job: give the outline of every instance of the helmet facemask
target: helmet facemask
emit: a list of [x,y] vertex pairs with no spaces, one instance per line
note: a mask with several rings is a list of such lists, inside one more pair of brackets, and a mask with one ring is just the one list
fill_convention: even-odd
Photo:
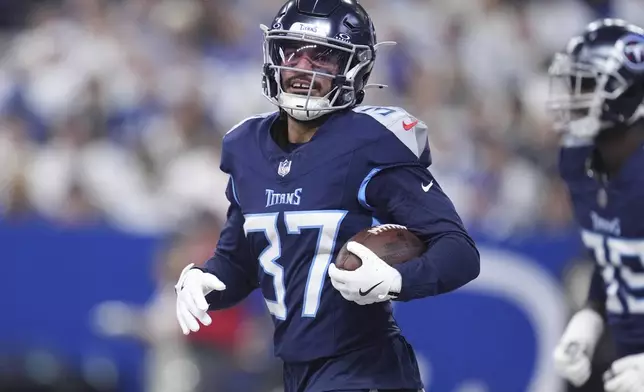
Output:
[[626,92],[630,86],[624,77],[618,72],[620,65],[618,59],[612,56],[593,59],[591,63],[575,61],[570,55],[559,53],[555,58],[549,70],[550,86],[547,108],[552,115],[555,130],[585,139],[593,138],[602,130],[615,126],[615,121],[620,119],[606,118],[606,108]]
[[301,121],[309,121],[338,110],[353,106],[356,102],[356,77],[362,77],[373,63],[373,48],[365,45],[355,45],[345,40],[328,38],[310,33],[295,32],[286,30],[270,30],[265,26],[261,26],[265,33],[264,44],[264,73],[263,78],[264,96],[292,117]]

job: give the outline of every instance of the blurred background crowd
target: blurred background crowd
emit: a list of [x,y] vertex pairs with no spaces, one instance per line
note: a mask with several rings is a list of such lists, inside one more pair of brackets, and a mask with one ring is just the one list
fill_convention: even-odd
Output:
[[[172,285],[184,264],[206,260],[215,244],[228,205],[224,195],[227,178],[218,169],[222,136],[235,124],[252,114],[275,110],[261,95],[260,76],[262,63],[260,23],[268,24],[283,0],[0,0],[0,221],[9,228],[35,224],[75,230],[105,225],[128,235],[160,238],[154,258],[155,294],[143,310],[118,302],[104,302],[93,309],[94,329],[105,336],[137,336],[149,346],[147,361],[153,375],[143,383],[147,391],[197,391],[200,384],[211,385],[209,391],[249,390],[279,390],[279,365],[270,359],[271,332],[260,299],[216,316],[214,326],[185,343],[174,321]],[[386,91],[370,91],[365,104],[401,106],[428,124],[434,160],[433,171],[470,228],[501,239],[538,233],[556,235],[572,226],[566,191],[557,174],[557,141],[543,107],[548,89],[547,67],[553,53],[563,48],[567,40],[591,21],[602,16],[621,16],[635,23],[644,22],[644,6],[637,0],[362,0],[375,21],[379,40],[397,40],[398,46],[382,49],[371,81],[390,85]],[[254,383],[256,389],[239,387],[241,380]],[[234,388],[220,380],[234,377]],[[0,249],[0,261],[11,261]]]
[[[103,221],[135,233],[164,233],[203,211],[222,218],[228,205],[223,195],[226,179],[218,170],[220,139],[233,125],[252,114],[275,110],[260,94],[261,38],[259,23],[268,23],[283,1],[128,0],[2,1],[5,30],[0,43],[3,55],[0,67],[0,213],[7,219],[47,219],[67,226]],[[550,57],[589,21],[610,11],[635,21],[644,19],[644,9],[638,1],[619,0],[603,6],[601,1],[584,2],[571,0],[535,1],[469,0],[439,1],[401,1],[371,0],[364,2],[376,22],[379,40],[396,40],[399,46],[382,50],[373,80],[389,84],[389,90],[371,93],[365,103],[401,106],[430,124],[436,174],[468,223],[497,229],[500,234],[541,226],[556,228],[569,223],[564,193],[556,176],[556,145],[542,107],[549,84],[545,74]]]

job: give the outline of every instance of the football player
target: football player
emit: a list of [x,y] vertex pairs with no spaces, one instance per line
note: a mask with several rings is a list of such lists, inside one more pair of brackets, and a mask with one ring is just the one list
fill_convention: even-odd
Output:
[[554,363],[559,374],[576,386],[584,385],[590,376],[593,351],[605,327],[609,327],[619,356],[603,376],[605,390],[609,392],[627,392],[644,391],[644,124],[644,30],[620,20],[606,19],[594,22],[579,36],[570,41],[566,51],[556,56],[549,70],[555,90],[565,94],[552,94],[549,104],[554,113],[558,129],[564,131],[563,144],[560,155],[560,172],[568,187],[576,218],[581,228],[581,239],[591,252],[596,263],[586,307],[572,317],[554,353]]
[[[226,224],[213,256],[202,269],[188,265],[177,283],[177,317],[185,334],[212,323],[207,311],[231,307],[259,288],[274,322],[274,350],[283,361],[285,391],[418,391],[423,387],[414,353],[393,319],[391,300],[406,301],[453,291],[475,278],[479,272],[479,253],[452,204],[428,170],[431,162],[426,125],[400,108],[361,106],[379,48],[373,24],[365,9],[354,0],[289,0],[279,11],[269,27],[263,25],[264,41],[263,93],[279,110],[244,120],[227,133],[223,142],[221,169],[231,176],[226,192],[230,203]],[[427,252],[393,268],[360,243],[351,242],[347,249],[363,261],[356,271],[340,270],[332,263],[340,248],[356,233],[379,222],[404,225],[428,245]]]

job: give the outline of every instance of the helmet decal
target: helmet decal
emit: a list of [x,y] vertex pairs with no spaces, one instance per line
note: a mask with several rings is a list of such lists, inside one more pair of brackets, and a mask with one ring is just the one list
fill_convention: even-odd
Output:
[[623,45],[624,63],[629,69],[637,71],[644,71],[644,36],[639,35],[635,34],[630,34],[621,41],[623,41]]

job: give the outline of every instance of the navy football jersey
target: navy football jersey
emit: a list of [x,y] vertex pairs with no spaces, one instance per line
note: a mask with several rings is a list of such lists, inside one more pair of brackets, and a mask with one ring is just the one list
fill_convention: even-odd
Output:
[[594,149],[593,145],[569,145],[561,149],[560,157],[560,173],[568,186],[575,216],[581,228],[581,239],[592,255],[596,263],[596,276],[591,285],[590,300],[606,303],[607,318],[620,352],[625,353],[635,346],[644,347],[644,170],[644,149],[641,148],[628,159],[620,171],[609,181],[602,181],[599,174],[592,171],[591,160]]
[[[327,274],[328,267],[344,243],[361,230],[380,222],[403,224],[428,244],[428,251],[420,257],[395,266],[403,278],[398,301],[407,301],[454,290],[477,276],[479,269],[478,253],[450,201],[427,169],[431,162],[426,125],[399,108],[363,106],[331,115],[308,142],[292,148],[281,148],[270,133],[273,123],[280,121],[278,112],[246,119],[224,137],[221,169],[231,176],[226,193],[231,203],[225,225],[214,256],[206,262],[205,270],[218,276],[227,286],[225,291],[209,293],[207,298],[212,310],[233,306],[255,289],[261,290],[275,325],[274,340],[275,353],[290,366],[285,369],[294,385],[288,390],[326,391],[340,388],[418,388],[422,385],[413,351],[401,335],[392,315],[391,301],[364,306],[345,300],[331,284]],[[301,369],[294,364],[312,364]],[[377,359],[379,353],[390,353]]]
[[257,277],[257,281],[248,283],[250,289],[254,284],[260,288],[275,322],[275,351],[284,361],[297,362],[332,356],[367,345],[400,332],[391,316],[391,303],[382,303],[375,306],[361,306],[347,301],[332,287],[327,276],[328,265],[344,243],[359,231],[373,225],[373,213],[360,204],[365,203],[363,183],[381,169],[398,165],[418,165],[421,158],[423,166],[429,166],[429,154],[426,127],[401,109],[390,108],[361,107],[331,116],[309,141],[289,153],[282,150],[270,134],[271,125],[278,119],[278,113],[250,118],[231,130],[224,138],[221,169],[231,175],[229,190],[233,214],[239,214],[244,229],[238,234],[232,258],[238,260],[244,254],[247,261],[239,264],[249,269],[257,268],[246,276]]

